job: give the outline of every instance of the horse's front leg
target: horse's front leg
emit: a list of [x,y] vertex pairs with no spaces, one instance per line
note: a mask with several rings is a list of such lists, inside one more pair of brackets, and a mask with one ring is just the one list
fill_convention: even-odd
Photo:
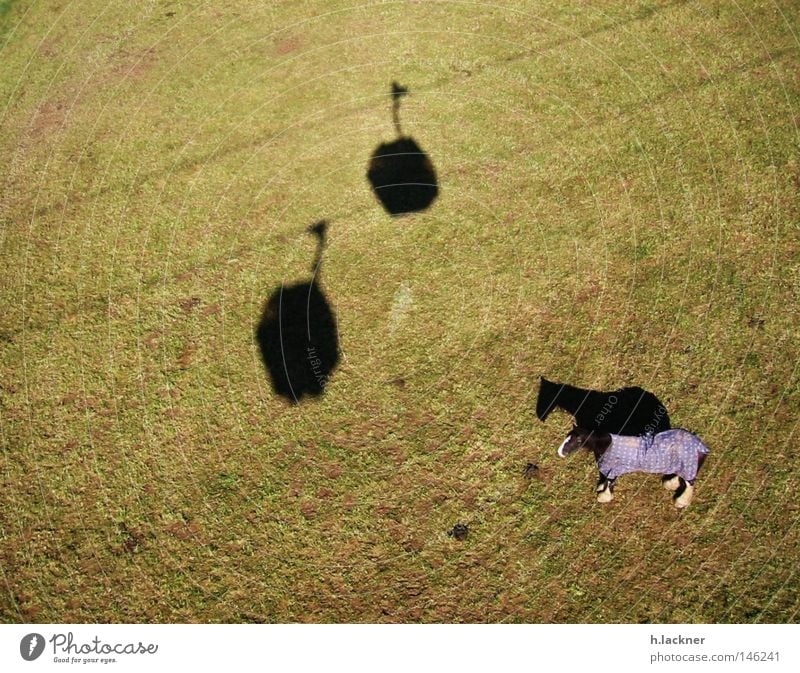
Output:
[[662,476],[662,484],[664,488],[671,491],[675,491],[679,488],[680,484],[680,479],[677,474],[671,473],[673,474],[667,474]]
[[682,509],[689,506],[692,500],[694,491],[694,482],[688,482],[679,476],[680,485],[673,496],[675,506],[679,509]]
[[614,479],[610,479],[601,473],[600,473],[596,489],[597,497],[597,502],[602,503],[609,503],[613,498]]

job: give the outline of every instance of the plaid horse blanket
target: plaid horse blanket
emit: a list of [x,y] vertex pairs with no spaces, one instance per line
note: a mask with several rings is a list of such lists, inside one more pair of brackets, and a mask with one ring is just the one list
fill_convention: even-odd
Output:
[[598,464],[599,472],[609,479],[615,479],[621,475],[632,472],[643,472],[663,474],[677,474],[689,483],[696,478],[700,456],[708,453],[709,449],[697,436],[683,429],[672,429],[652,435],[638,436],[626,436],[611,434],[612,444],[602,455]]

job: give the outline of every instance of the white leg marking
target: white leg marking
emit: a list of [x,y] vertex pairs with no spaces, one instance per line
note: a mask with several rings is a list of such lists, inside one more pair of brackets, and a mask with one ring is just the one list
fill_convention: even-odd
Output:
[[677,498],[675,502],[675,506],[680,509],[688,507],[692,500],[694,488],[692,485],[687,483],[685,490],[681,496]]
[[558,448],[558,455],[563,458],[566,455],[563,453],[563,449],[566,444],[569,440],[571,438],[567,437]]
[[673,491],[677,490],[680,484],[680,479],[676,474],[672,479],[664,481],[663,484],[664,488],[668,490]]
[[607,488],[599,494],[597,498],[597,502],[602,503],[607,503],[613,501],[613,494],[610,488]]

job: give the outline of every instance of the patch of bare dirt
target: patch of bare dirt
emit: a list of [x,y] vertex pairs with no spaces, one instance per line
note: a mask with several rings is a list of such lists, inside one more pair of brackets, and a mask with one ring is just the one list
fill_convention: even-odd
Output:
[[154,48],[150,47],[145,49],[123,49],[116,53],[112,58],[110,73],[113,78],[134,81],[142,81],[153,67],[157,61],[156,53]]
[[70,109],[66,101],[62,99],[55,99],[43,102],[37,107],[30,125],[30,133],[35,138],[40,139],[53,134],[63,128]]
[[302,39],[298,36],[292,36],[276,41],[275,50],[276,55],[280,56],[288,54],[298,50],[302,47],[303,43]]

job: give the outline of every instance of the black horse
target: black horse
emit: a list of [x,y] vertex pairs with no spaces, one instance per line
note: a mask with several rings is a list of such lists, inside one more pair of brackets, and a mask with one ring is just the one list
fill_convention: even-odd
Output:
[[436,174],[428,156],[413,138],[402,134],[399,118],[400,98],[408,94],[408,90],[395,82],[392,86],[393,114],[394,125],[398,136],[397,140],[379,145],[372,155],[368,169],[367,176],[377,197],[386,210],[394,216],[420,211],[428,208],[438,195],[438,186]]
[[316,397],[322,394],[332,372],[339,362],[338,332],[334,313],[320,286],[320,273],[322,254],[326,240],[327,222],[321,221],[308,229],[318,240],[316,255],[312,270],[312,281],[277,288],[265,303],[261,319],[256,329],[256,338],[275,393],[293,403],[297,403],[305,397]]
[[579,388],[568,384],[555,383],[541,376],[536,412],[538,418],[543,422],[554,408],[559,407],[573,416],[575,424],[579,427],[604,433],[611,433],[621,435],[635,435],[654,434],[671,428],[670,419],[666,408],[654,394],[639,387],[629,387],[607,392]]

